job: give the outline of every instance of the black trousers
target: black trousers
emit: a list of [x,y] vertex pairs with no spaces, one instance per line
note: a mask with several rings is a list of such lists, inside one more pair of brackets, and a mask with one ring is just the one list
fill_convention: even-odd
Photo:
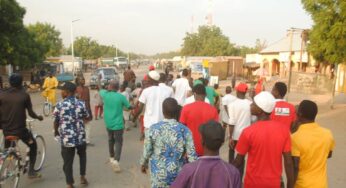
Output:
[[[234,143],[234,149],[230,148],[229,149],[229,163],[232,163],[234,160],[236,156],[235,155],[235,149],[238,141],[234,141],[235,145]],[[245,163],[246,162],[244,162],[239,169],[240,173],[241,179],[243,178]]]
[[61,149],[61,153],[63,160],[64,164],[63,165],[63,170],[65,174],[67,184],[74,184],[73,171],[73,163],[76,150],[78,155],[79,155],[80,161],[80,174],[81,176],[85,176],[86,172],[86,163],[87,159],[86,154],[86,144],[84,144],[79,146],[73,147],[66,147],[62,146]]
[[121,152],[122,150],[123,140],[123,136],[124,130],[111,130],[107,129],[108,135],[109,149],[110,157],[116,159],[114,160],[120,161]]
[[[29,167],[29,171],[31,171],[32,173],[36,161],[37,151],[37,143],[32,134],[26,127],[22,132],[17,135],[22,142],[23,142],[30,148],[29,155],[29,161],[30,159]],[[11,146],[11,142],[6,140],[5,141],[5,148],[9,148]],[[5,133],[5,136],[12,136],[10,135],[6,135]]]

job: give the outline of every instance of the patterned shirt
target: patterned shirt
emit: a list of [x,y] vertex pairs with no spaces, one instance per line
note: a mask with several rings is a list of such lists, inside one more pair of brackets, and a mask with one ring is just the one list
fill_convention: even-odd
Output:
[[85,139],[85,130],[84,126],[83,119],[87,118],[89,115],[88,111],[86,110],[85,103],[79,100],[75,97],[67,97],[62,101],[57,104],[54,110],[53,115],[56,123],[60,124],[58,130],[59,131],[61,143],[64,147],[73,147],[85,144],[86,140]]
[[144,144],[144,149],[143,156],[141,160],[141,165],[147,166],[150,158],[151,182],[152,188],[160,188],[169,187],[173,181],[174,181],[182,167],[186,162],[186,156],[189,163],[197,159],[193,142],[192,135],[189,129],[185,126],[179,123],[173,119],[165,119],[158,123],[151,126],[145,139]]

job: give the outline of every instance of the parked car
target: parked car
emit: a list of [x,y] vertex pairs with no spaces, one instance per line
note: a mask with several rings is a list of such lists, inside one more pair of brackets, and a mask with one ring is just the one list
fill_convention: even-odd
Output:
[[115,68],[111,67],[101,67],[103,68],[99,68],[91,75],[90,82],[90,88],[93,89],[98,85],[99,77],[100,77],[101,86],[103,86],[107,85],[110,81],[115,80],[120,80],[119,74],[117,72]]

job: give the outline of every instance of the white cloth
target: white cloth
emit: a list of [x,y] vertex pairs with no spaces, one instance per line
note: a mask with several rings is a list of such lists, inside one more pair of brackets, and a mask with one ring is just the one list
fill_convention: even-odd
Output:
[[150,128],[150,126],[157,123],[163,119],[162,104],[165,99],[169,97],[170,94],[164,89],[158,86],[152,86],[143,90],[143,91],[139,98],[139,102],[145,104],[144,121],[144,127],[146,128]]
[[174,93],[173,88],[170,87],[163,83],[159,83],[159,86],[164,96],[164,97],[168,98],[169,97],[174,98]]
[[177,101],[179,105],[183,106],[187,97],[188,92],[192,90],[189,84],[189,83],[188,79],[184,78],[180,78],[178,79],[177,79],[173,82],[172,87],[175,88],[175,94],[174,96]]
[[239,138],[243,130],[248,127],[251,123],[251,115],[250,106],[252,102],[250,100],[246,99],[241,99],[237,98],[236,100],[232,102],[229,108],[229,123],[230,125],[234,125],[234,128],[232,138],[234,140],[239,140]]
[[229,124],[229,117],[226,111],[224,106],[227,106],[227,110],[230,111],[230,107],[232,104],[237,98],[234,96],[230,94],[226,94],[223,98],[222,96],[221,105],[221,118],[224,123]]
[[[186,99],[184,105],[184,106],[188,104],[190,104],[196,101],[194,95],[191,96],[187,98]],[[204,102],[210,104],[210,102],[208,98],[206,96]]]

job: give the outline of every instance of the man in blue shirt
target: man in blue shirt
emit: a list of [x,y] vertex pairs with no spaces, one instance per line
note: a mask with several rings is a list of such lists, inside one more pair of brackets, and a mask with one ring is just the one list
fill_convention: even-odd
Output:
[[84,122],[89,116],[88,110],[86,108],[85,103],[79,100],[75,97],[76,85],[70,82],[66,82],[65,84],[60,87],[63,100],[58,103],[55,108],[53,113],[54,119],[54,126],[55,136],[59,136],[59,138],[61,145],[61,153],[64,163],[63,168],[65,175],[68,188],[73,188],[74,181],[73,176],[73,162],[76,149],[80,159],[80,168],[81,184],[87,185],[88,183],[85,177],[86,171],[86,150],[85,127]]

